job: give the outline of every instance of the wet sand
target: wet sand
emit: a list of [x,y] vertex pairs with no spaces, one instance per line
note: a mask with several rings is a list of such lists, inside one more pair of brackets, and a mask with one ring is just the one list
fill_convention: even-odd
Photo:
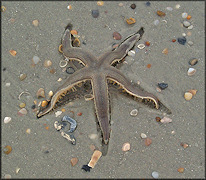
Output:
[[[1,177],[4,178],[6,174],[10,174],[12,178],[152,178],[151,174],[154,170],[159,173],[159,178],[205,178],[205,106],[204,102],[205,96],[205,40],[205,2],[151,2],[151,6],[146,6],[146,2],[123,2],[123,7],[118,6],[120,2],[104,2],[104,6],[98,6],[96,2],[16,2],[3,1],[2,5],[6,7],[6,11],[1,13],[2,32],[1,77],[2,103],[1,110],[2,150],[7,145],[12,146],[12,152],[7,155],[2,152],[2,159]],[[63,57],[58,51],[65,26],[71,22],[80,35],[81,47],[92,52],[94,55],[98,56],[110,48],[111,44],[121,42],[113,39],[112,33],[118,31],[124,39],[144,26],[145,32],[138,44],[150,41],[150,46],[138,51],[134,58],[128,56],[120,69],[128,79],[135,83],[139,81],[142,88],[155,95],[172,111],[172,115],[165,115],[173,120],[170,124],[163,124],[156,122],[155,117],[164,117],[159,111],[151,109],[122,94],[110,91],[112,129],[109,147],[107,155],[100,158],[94,169],[86,173],[81,167],[89,162],[93,152],[90,148],[92,144],[101,149],[100,138],[90,139],[89,135],[98,133],[95,118],[93,101],[86,101],[82,98],[56,109],[55,112],[65,107],[66,111],[56,118],[53,112],[39,119],[32,110],[33,100],[39,102],[43,99],[37,99],[36,93],[39,88],[45,88],[46,98],[50,90],[55,91],[65,80],[69,75],[58,66]],[[69,110],[74,112],[74,119],[79,123],[74,133],[77,142],[75,146],[62,137],[54,128],[54,121],[61,119]],[[184,11],[193,17],[189,21],[194,27],[190,30],[181,26],[183,19],[181,15]],[[197,71],[195,75],[187,76],[188,67],[192,67],[188,63],[191,58],[198,58],[198,62],[194,67]],[[197,89],[197,94],[189,101],[184,100],[184,93],[191,89]],[[28,113],[22,117],[17,114],[20,102],[25,102]],[[173,43],[171,39],[176,39],[191,31],[191,36],[186,36],[187,41],[185,45],[181,45],[177,41]],[[152,141],[151,146],[145,146],[144,141],[139,135],[144,132]],[[168,88],[160,92],[156,90],[157,84],[162,82],[168,83]],[[122,145],[128,141],[131,145],[131,149],[127,152],[122,152]],[[38,56],[41,60],[35,67],[31,66],[33,56]],[[47,58],[53,62],[52,67],[46,68],[42,65]],[[77,157],[79,161],[73,168],[69,162],[72,157]],[[136,24],[128,25],[125,20],[131,17],[136,18]],[[100,14],[98,18],[92,18],[91,11],[98,9]],[[130,116],[130,110],[139,109],[138,115],[134,117]],[[156,13],[157,9],[165,12],[167,16],[159,17]],[[13,118],[9,123],[5,124],[3,119],[7,116]],[[20,101],[18,97],[22,91],[28,91],[31,95],[23,94]],[[18,76],[23,73],[28,76],[21,82]],[[31,22],[36,19],[40,22],[36,28]],[[13,57],[8,51],[12,49],[18,53]],[[185,142],[189,145],[185,150],[180,144]],[[185,168],[182,174],[176,170],[181,167]],[[135,9],[129,8],[132,3],[137,4]],[[161,52],[168,47],[168,55]],[[52,68],[56,70],[55,74],[49,73]],[[159,23],[156,27],[153,22],[158,19]],[[191,40],[194,44],[190,46],[187,42]],[[172,11],[167,10],[166,7],[173,7]],[[27,128],[31,130],[30,134],[26,133]],[[70,3],[72,9],[66,9]],[[20,168],[20,172],[16,173],[16,168]],[[180,5],[179,9],[175,8],[176,4]],[[151,68],[147,68],[147,64],[151,64]],[[64,79],[60,82],[56,81],[60,78]],[[11,83],[8,88],[5,83]],[[76,115],[82,111],[82,116]]]

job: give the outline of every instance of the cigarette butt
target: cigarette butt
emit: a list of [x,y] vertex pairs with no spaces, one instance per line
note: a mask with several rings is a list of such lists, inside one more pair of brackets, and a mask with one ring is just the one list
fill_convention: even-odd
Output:
[[90,167],[94,168],[94,167],[101,156],[102,154],[102,152],[98,150],[95,150],[88,165]]

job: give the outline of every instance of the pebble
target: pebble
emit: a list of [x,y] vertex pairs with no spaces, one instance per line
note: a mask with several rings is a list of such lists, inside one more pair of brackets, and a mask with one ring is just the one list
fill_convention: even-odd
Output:
[[72,166],[75,166],[77,164],[78,160],[79,159],[75,157],[76,158],[72,158],[70,161]]
[[188,76],[191,76],[195,74],[196,73],[196,69],[192,68],[189,68],[188,71]]
[[40,88],[37,92],[36,94],[37,98],[41,97],[45,98],[45,93],[43,88]]
[[123,5],[123,3],[119,3],[119,6],[122,7]]
[[153,24],[157,26],[159,24],[159,20],[155,20],[153,23],[155,23]]
[[148,41],[146,41],[145,44],[146,46],[150,46],[150,42]]
[[23,108],[19,110],[18,114],[21,116],[22,116],[27,114],[27,110],[24,108]]
[[181,173],[182,173],[184,172],[184,168],[180,167],[180,169],[179,167],[177,171]]
[[7,179],[11,179],[11,175],[9,174],[5,174],[4,178]]
[[27,76],[26,74],[20,74],[19,78],[22,82]]
[[136,8],[136,4],[132,4],[130,7],[132,8],[130,9],[135,9]]
[[34,64],[37,64],[40,60],[41,59],[37,56],[33,56],[32,60]]
[[116,40],[121,40],[122,38],[121,34],[117,32],[114,32],[113,34],[113,38]]
[[190,15],[188,15],[187,18],[189,20],[193,17]]
[[53,74],[57,71],[53,68],[51,70],[50,68],[50,73]]
[[51,97],[53,96],[53,91],[49,91],[48,96]]
[[190,60],[189,63],[192,67],[193,66],[197,64],[198,63],[198,59],[194,58]]
[[141,138],[145,139],[146,137],[147,139],[147,135],[143,133],[141,133]]
[[182,143],[180,144],[184,149],[188,147],[189,145],[185,143]]
[[92,15],[95,19],[96,18],[99,16],[99,10],[92,10]]
[[172,11],[174,9],[172,7],[168,7],[166,8],[168,11]]
[[45,66],[46,68],[51,66],[52,64],[51,60],[45,60],[44,64],[44,68]]
[[189,90],[190,94],[191,92],[193,96],[196,95],[197,91],[196,89],[193,89]]
[[9,51],[12,56],[16,56],[17,52],[18,51],[13,50],[9,50]]
[[133,50],[131,50],[128,52],[128,56],[133,57],[135,56],[135,51]]
[[182,33],[182,36],[185,37],[186,37],[186,33]]
[[161,118],[159,117],[157,117],[155,118],[157,122],[160,122]]
[[184,45],[185,45],[186,41],[186,38],[184,37],[180,38],[178,38],[178,43]]
[[165,117],[159,121],[162,123],[166,123],[164,124],[172,122],[172,119],[168,118],[169,117]]
[[2,12],[6,11],[6,7],[5,6],[1,6],[1,12]]
[[157,179],[159,176],[158,172],[154,171],[152,173],[152,177],[155,179]]
[[6,85],[4,86],[8,87],[12,84],[10,83],[6,83]]
[[192,41],[188,41],[188,43],[191,47],[194,43]]
[[161,92],[161,89],[158,87],[156,87],[156,91],[159,92]]
[[168,84],[166,83],[158,83],[159,88],[162,90],[166,89],[168,86]]
[[48,103],[48,101],[44,101],[46,100],[42,101],[41,105],[42,107],[46,107]]
[[37,27],[39,25],[39,21],[38,20],[34,20],[33,19],[32,24]]
[[104,4],[104,2],[102,1],[98,1],[97,4],[99,6],[103,6]]
[[188,92],[187,91],[184,95],[185,100],[186,100],[188,101],[192,99],[193,95],[192,93]]
[[165,48],[162,52],[162,53],[167,55],[168,53],[168,48]]
[[97,138],[99,136],[96,134],[91,134],[90,133],[89,138],[93,140]]
[[23,108],[27,105],[24,103],[20,103],[19,107],[22,108]]
[[184,28],[185,26],[186,28],[190,26],[191,24],[191,23],[187,21],[183,21]]
[[56,112],[55,113],[56,118],[57,117],[61,115],[62,113],[62,111],[58,111]]
[[31,133],[31,129],[27,128],[29,129],[26,129],[26,133],[29,134]]
[[5,117],[4,120],[5,125],[6,124],[10,122],[11,121],[11,117]]
[[138,110],[137,109],[133,109],[130,113],[130,115],[134,117],[137,116],[138,112]]
[[192,28],[193,30],[193,25],[190,25],[187,29],[191,30]]
[[69,74],[73,74],[75,71],[73,67],[67,67],[66,69],[66,73]]
[[130,150],[130,144],[128,143],[124,143],[122,147],[122,151],[124,151],[125,152]]
[[166,15],[164,12],[158,10],[157,13],[158,16],[162,17]]
[[145,140],[145,145],[148,146],[152,143],[152,140],[151,139],[147,137]]
[[181,8],[180,7],[180,4],[178,4],[174,7],[177,9]]
[[146,2],[146,6],[150,6],[152,4],[149,2],[150,1]]
[[126,19],[127,24],[133,24],[137,21],[133,18],[128,18],[130,19]]
[[188,14],[189,13],[183,12],[182,14],[182,18],[185,18],[183,19],[187,18]]
[[68,10],[71,10],[72,8],[71,4],[70,6],[69,4],[67,7]]

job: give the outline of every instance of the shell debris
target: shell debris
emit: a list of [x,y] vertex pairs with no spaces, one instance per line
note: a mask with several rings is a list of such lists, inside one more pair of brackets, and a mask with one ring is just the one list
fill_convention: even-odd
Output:
[[16,56],[17,52],[18,51],[13,50],[9,50],[9,51],[12,56]]
[[190,100],[192,99],[193,95],[191,92],[186,92],[184,95],[185,100],[189,101]]
[[11,117],[5,117],[4,120],[5,125],[6,124],[10,122],[11,121]]
[[102,155],[102,152],[98,150],[95,150],[93,154],[89,163],[88,164],[89,167],[94,168],[96,164]]
[[37,92],[36,94],[37,98],[43,97],[44,99],[45,97],[45,93],[43,88],[40,88]]
[[71,141],[71,142],[74,146],[76,144],[76,140],[73,135],[68,134],[61,130],[60,129],[61,135],[62,136],[69,141]]
[[130,150],[130,143],[124,143],[122,147],[122,151],[124,151],[125,152]]
[[160,122],[163,123],[168,123],[172,122],[172,119],[168,118],[169,117],[165,117],[161,119]]
[[61,124],[57,121],[55,121],[54,124],[55,129],[58,131],[61,129],[62,129],[63,124]]
[[127,24],[130,24],[128,25],[136,23],[136,20],[133,18],[128,18],[130,19],[126,19]]
[[192,68],[189,68],[188,71],[188,76],[191,76],[195,74],[196,73],[196,69]]

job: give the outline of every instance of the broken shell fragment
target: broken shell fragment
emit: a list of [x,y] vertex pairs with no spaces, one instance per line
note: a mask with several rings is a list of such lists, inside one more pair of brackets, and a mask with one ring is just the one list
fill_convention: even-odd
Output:
[[6,155],[10,154],[11,150],[12,152],[12,147],[8,145],[6,146],[5,146],[3,150],[5,154],[8,154]]
[[189,62],[190,65],[193,66],[197,64],[198,63],[198,59],[194,58],[193,60],[192,58]]
[[18,174],[20,170],[21,169],[17,167],[15,172],[17,173],[15,174]]
[[45,93],[43,88],[40,88],[37,92],[36,94],[37,98],[41,97],[45,98]]
[[18,114],[21,116],[22,116],[27,114],[27,110],[24,108],[23,108],[19,110]]
[[139,44],[137,47],[140,49],[144,49],[145,47],[145,45],[143,44]]
[[113,38],[116,40],[121,40],[122,38],[121,34],[117,32],[114,32],[113,34]]
[[168,118],[169,117],[165,117],[159,121],[162,123],[168,123],[172,122],[172,119]]
[[124,151],[125,152],[130,150],[130,144],[128,143],[124,143],[122,147],[122,151]]
[[57,117],[62,114],[62,111],[58,111],[56,112],[55,113],[56,118]]
[[22,82],[27,76],[26,74],[20,74],[19,78]]
[[51,66],[52,64],[51,60],[45,60],[44,64],[44,68],[45,66],[46,68]]
[[34,20],[33,19],[32,24],[37,27],[39,25],[39,21],[38,20]]
[[98,150],[95,150],[93,154],[89,163],[88,164],[89,167],[94,168],[99,159],[102,155],[102,152]]
[[130,19],[126,19],[127,24],[133,24],[137,21],[133,18],[128,18]]
[[55,121],[54,124],[55,129],[58,131],[61,129],[62,129],[63,124],[61,124],[57,121]]
[[145,139],[146,137],[147,139],[147,135],[143,133],[141,133],[141,138]]
[[168,53],[168,48],[165,48],[162,52],[162,53],[167,55]]
[[158,16],[162,17],[166,15],[164,12],[158,10],[157,13]]
[[128,56],[133,57],[135,56],[135,51],[133,50],[131,50],[128,52]]
[[46,107],[48,103],[48,102],[44,100],[45,101],[42,101],[41,105],[42,107]]
[[94,98],[93,94],[88,94],[84,95],[84,97],[85,101],[89,101],[93,99],[94,99]]
[[71,135],[64,132],[65,131],[60,130],[62,136],[68,140],[69,142],[70,140],[72,144],[75,145],[76,144],[76,140],[72,134]]
[[4,120],[5,125],[6,124],[10,122],[11,121],[11,117],[5,117]]
[[6,7],[5,6],[1,6],[1,12],[2,12],[6,11]]
[[196,95],[197,91],[196,89],[193,89],[189,90],[190,94],[191,92],[193,96]]
[[41,59],[37,56],[33,56],[32,60],[34,64],[37,64],[40,60]]
[[74,48],[75,47],[80,47],[80,40],[77,38],[75,38],[72,44]]
[[185,172],[184,171],[184,168],[181,167],[180,169],[179,167],[177,171],[181,173]]
[[17,52],[18,51],[13,50],[9,50],[9,51],[12,56],[16,56]]
[[192,93],[188,92],[187,91],[184,95],[184,98],[188,101],[192,99],[193,95]]
[[145,145],[148,146],[152,143],[152,140],[151,139],[147,137],[145,140]]
[[188,76],[191,76],[195,74],[196,73],[196,69],[192,68],[189,68],[188,71]]
[[59,49],[58,49],[60,53],[63,53],[62,48],[62,43],[59,47]]
[[53,96],[53,91],[49,91],[48,96],[51,97]]
[[137,116],[138,112],[138,110],[137,109],[133,109],[130,113],[130,115],[134,117],[135,116]]
[[70,161],[72,166],[75,166],[77,164],[78,160],[78,158],[72,158]]

